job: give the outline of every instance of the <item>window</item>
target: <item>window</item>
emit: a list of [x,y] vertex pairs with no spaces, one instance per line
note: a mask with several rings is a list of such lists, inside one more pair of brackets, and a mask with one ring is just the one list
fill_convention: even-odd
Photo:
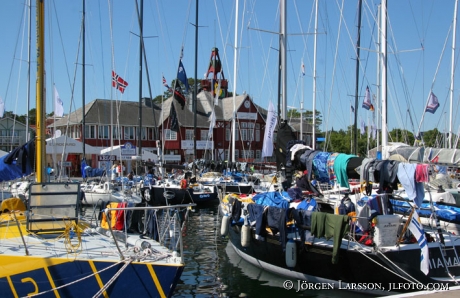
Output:
[[90,139],[96,139],[96,126],[94,125],[85,125],[85,138]]
[[169,129],[162,130],[164,131],[164,140],[177,140],[177,134],[176,132]]
[[142,127],[141,130],[141,140],[147,140],[147,129],[146,127]]
[[148,135],[148,140],[154,140],[154,129],[150,127],[148,129],[147,127]]
[[256,142],[260,142],[260,130],[256,130],[255,133],[255,140]]
[[115,126],[113,126],[113,131],[112,138],[115,139],[120,139],[121,135],[120,137],[120,132],[119,127]]
[[110,137],[109,133],[110,129],[110,127],[106,125],[102,126],[99,126],[99,130],[98,133],[99,139],[109,139]]
[[200,131],[201,133],[200,139],[203,140],[208,140],[208,136],[209,130],[203,130],[203,129]]
[[185,139],[188,140],[193,140],[194,132],[194,130],[190,129],[186,129],[185,134]]
[[230,130],[231,129],[227,128],[225,130],[225,139],[226,141],[230,141],[231,139],[231,135]]
[[135,127],[131,127],[127,126],[128,127],[124,127],[124,139],[127,140],[134,140],[136,135],[135,132]]
[[225,160],[229,160],[230,159],[229,156],[229,149],[225,149],[225,154],[224,158]]
[[235,159],[236,161],[239,157],[239,150],[237,149],[235,149]]
[[255,158],[258,160],[262,159],[261,158],[261,150],[256,150],[256,154]]
[[243,141],[247,141],[248,139],[248,133],[247,129],[242,129],[240,130],[241,134],[241,140]]

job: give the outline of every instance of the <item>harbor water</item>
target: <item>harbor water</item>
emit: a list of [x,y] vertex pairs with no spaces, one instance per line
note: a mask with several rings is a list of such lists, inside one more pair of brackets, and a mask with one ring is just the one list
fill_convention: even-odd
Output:
[[302,281],[293,280],[293,288],[288,290],[283,287],[286,282],[285,278],[266,272],[248,263],[237,255],[227,238],[220,236],[220,218],[217,204],[195,207],[194,212],[191,212],[184,233],[185,268],[180,281],[175,290],[174,297],[359,297],[370,296],[358,293],[335,289],[331,290],[299,290],[298,286]]

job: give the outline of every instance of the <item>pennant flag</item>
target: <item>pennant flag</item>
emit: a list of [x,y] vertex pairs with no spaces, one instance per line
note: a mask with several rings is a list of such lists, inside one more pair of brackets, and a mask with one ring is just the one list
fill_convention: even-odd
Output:
[[210,119],[209,118],[210,123],[208,135],[208,139],[212,139],[211,138],[213,135],[213,128],[215,127],[216,121],[215,111],[214,108],[211,114]]
[[301,66],[302,76],[305,76],[305,67],[303,61]]
[[360,129],[361,134],[365,134],[365,124],[364,120],[361,120],[361,124]]
[[277,123],[276,111],[271,101],[269,102],[268,111],[266,125],[264,135],[264,139],[262,151],[262,158],[265,157],[271,157],[273,154],[273,146],[274,142],[273,137],[274,131],[276,127]]
[[354,113],[355,111],[354,107],[351,105],[351,113]]
[[429,112],[433,114],[435,113],[440,104],[439,105],[438,98],[433,94],[435,93],[431,92],[430,95],[429,101],[426,107],[426,112]]
[[421,223],[417,212],[413,208],[413,212],[409,227],[410,230],[416,239],[421,249],[420,269],[426,276],[429,272],[429,253],[428,246],[425,234],[424,229]]
[[165,79],[163,75],[162,80],[162,82],[165,87],[170,91],[172,92],[172,90],[168,84],[167,83],[166,79]]
[[122,94],[124,93],[125,89],[128,85],[128,83],[124,80],[112,70],[112,87],[114,87],[119,90]]
[[1,119],[4,115],[5,107],[5,105],[1,97],[0,98],[0,117]]
[[180,61],[177,75],[177,79],[179,79],[185,86],[185,91],[187,94],[189,87],[188,81],[184,67],[181,60]]
[[367,110],[375,111],[374,110],[374,108],[371,102],[370,95],[369,87],[368,86],[366,87],[365,98],[362,107]]
[[175,103],[171,102],[170,115],[171,120],[170,121],[171,125],[170,127],[171,131],[173,131],[178,132],[179,128],[178,120],[177,115],[174,104]]
[[54,87],[54,102],[55,106],[54,111],[55,116],[60,117],[62,117],[64,113],[64,110],[63,103],[59,95],[55,86]]

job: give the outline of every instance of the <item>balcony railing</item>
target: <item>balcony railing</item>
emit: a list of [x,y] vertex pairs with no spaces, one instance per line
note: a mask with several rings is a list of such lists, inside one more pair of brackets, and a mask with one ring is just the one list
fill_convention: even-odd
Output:
[[15,136],[11,137],[12,136],[0,136],[0,145],[11,145],[16,146],[20,144],[20,138],[19,136]]

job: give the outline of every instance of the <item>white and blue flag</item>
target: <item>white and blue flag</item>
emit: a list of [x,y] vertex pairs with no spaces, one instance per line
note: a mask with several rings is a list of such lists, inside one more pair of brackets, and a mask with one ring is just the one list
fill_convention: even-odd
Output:
[[420,221],[418,214],[414,209],[409,226],[410,230],[416,239],[421,249],[420,269],[426,276],[429,272],[429,253],[427,240],[425,234],[424,229]]

